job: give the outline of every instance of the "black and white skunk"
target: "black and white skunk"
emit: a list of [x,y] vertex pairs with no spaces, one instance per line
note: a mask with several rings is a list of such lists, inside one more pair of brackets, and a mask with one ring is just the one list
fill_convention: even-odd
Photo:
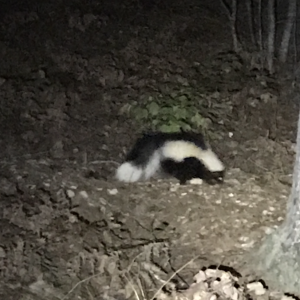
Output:
[[189,180],[196,178],[200,178],[211,184],[223,182],[225,167],[218,157],[205,142],[202,135],[184,132],[174,133],[159,133],[153,133],[145,134],[137,140],[130,152],[128,153],[124,163],[120,165],[116,172],[116,179],[123,182],[136,182],[142,180],[148,180],[159,171],[161,171],[178,179],[180,184],[184,184]]

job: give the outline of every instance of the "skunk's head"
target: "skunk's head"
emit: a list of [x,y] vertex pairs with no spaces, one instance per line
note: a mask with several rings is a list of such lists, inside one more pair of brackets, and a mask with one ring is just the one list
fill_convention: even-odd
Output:
[[197,157],[203,166],[201,171],[203,174],[203,179],[210,184],[224,183],[225,170],[225,166],[224,165],[215,153],[209,148],[208,149],[200,151],[199,156]]
[[210,171],[206,165],[201,161],[197,158],[193,157],[185,158],[183,164],[186,171],[186,174],[189,175],[187,179],[200,178],[202,179],[209,184],[213,185],[216,184],[220,184],[224,182],[225,170],[225,168],[217,169],[214,171]]
[[225,174],[225,170],[221,171],[215,172],[210,172],[208,171],[204,172],[204,177],[203,179],[208,183],[212,185],[217,184],[222,184],[224,181]]

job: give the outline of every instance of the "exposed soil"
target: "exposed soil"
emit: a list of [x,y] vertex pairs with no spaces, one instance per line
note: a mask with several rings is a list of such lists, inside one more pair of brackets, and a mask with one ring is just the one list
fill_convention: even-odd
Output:
[[[99,2],[43,2],[28,4],[13,3],[2,10],[0,48],[0,124],[1,128],[0,195],[1,226],[0,247],[0,299],[127,299],[135,297],[133,292],[143,290],[145,299],[150,299],[161,284],[153,274],[153,269],[160,272],[165,280],[186,263],[193,259],[176,277],[181,288],[191,283],[193,275],[203,267],[220,264],[232,267],[250,278],[256,278],[256,274],[248,274],[245,267],[245,254],[253,251],[262,238],[282,222],[291,184],[298,108],[290,80],[268,76],[231,52],[231,38],[226,15],[216,3],[197,5],[191,1],[190,5],[173,2]],[[124,106],[158,90],[171,89],[186,82],[202,89],[209,108],[214,110],[215,120],[211,126],[216,135],[209,141],[228,167],[226,181],[223,186],[193,185],[180,186],[175,180],[157,180],[135,184],[120,184],[113,179],[115,169],[140,131],[124,111]]]

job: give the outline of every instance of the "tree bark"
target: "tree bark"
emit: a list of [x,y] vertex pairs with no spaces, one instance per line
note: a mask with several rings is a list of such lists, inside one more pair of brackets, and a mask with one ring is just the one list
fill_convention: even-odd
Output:
[[294,74],[296,69],[295,65],[296,67],[298,60],[297,41],[297,19],[295,19],[295,22],[293,28],[293,58],[294,72]]
[[267,51],[268,53],[267,58],[268,70],[270,74],[274,73],[274,57],[275,45],[274,47],[275,39],[275,29],[276,31],[275,24],[275,0],[268,0],[268,32]]
[[228,15],[230,26],[233,44],[233,48],[235,52],[239,52],[240,49],[237,35],[236,26],[237,8],[237,0],[231,0],[231,6],[225,1],[227,0],[221,0],[221,2],[223,5]]
[[255,46],[255,38],[254,34],[253,17],[252,0],[246,0],[245,4],[246,4],[247,15],[248,19],[249,31],[252,45]]
[[292,29],[296,18],[297,0],[289,0],[289,4],[287,18],[284,31],[283,34],[279,52],[279,60],[281,63],[285,63],[287,59],[288,52],[290,39],[292,33]]
[[300,290],[300,111],[299,113],[297,139],[297,150],[293,178],[293,183],[291,192],[287,207],[287,212],[285,222],[274,233],[267,237],[263,244],[254,258],[258,270],[261,271],[268,285],[284,292],[298,294]]
[[259,51],[262,53],[263,51],[262,34],[262,15],[261,8],[262,8],[261,4],[261,0],[258,0],[257,3],[257,7],[258,7],[257,11],[257,15],[256,19],[258,34],[258,41],[257,39]]

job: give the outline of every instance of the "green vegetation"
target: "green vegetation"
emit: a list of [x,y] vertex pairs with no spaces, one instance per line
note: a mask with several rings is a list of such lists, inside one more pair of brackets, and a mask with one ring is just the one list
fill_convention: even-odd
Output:
[[[139,126],[143,129],[147,128],[153,130],[159,130],[165,132],[174,132],[182,130],[195,130],[205,132],[208,130],[212,122],[210,118],[207,117],[207,110],[208,102],[203,95],[195,91],[189,87],[185,87],[179,90],[166,94],[159,94],[155,96],[148,96],[138,102],[134,102],[127,110],[131,117],[135,119]],[[202,112],[205,112],[205,116]]]

